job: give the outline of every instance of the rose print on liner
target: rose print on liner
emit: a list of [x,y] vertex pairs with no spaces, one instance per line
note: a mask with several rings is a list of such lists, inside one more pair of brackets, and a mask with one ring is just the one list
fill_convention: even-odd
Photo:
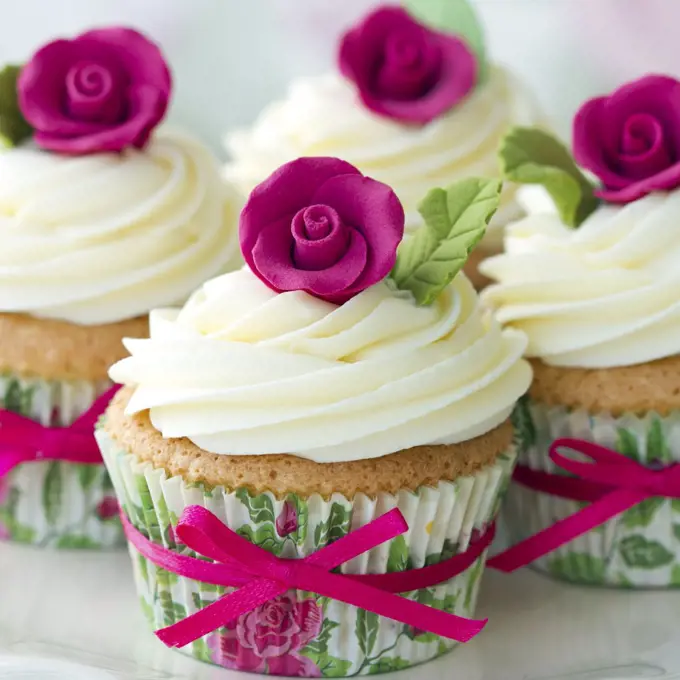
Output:
[[303,290],[326,301],[341,304],[384,278],[395,264],[397,247],[403,237],[405,218],[403,207],[391,187],[364,176],[354,166],[335,158],[311,157],[298,159],[286,164],[255,188],[242,211],[239,230],[241,249],[246,263],[261,280],[277,292]]
[[72,39],[58,39],[40,48],[25,65],[9,65],[0,71],[0,141],[6,146],[15,146],[32,137],[36,145],[46,150],[73,155],[101,152],[120,152],[129,147],[144,148],[153,130],[164,118],[168,108],[172,86],[171,73],[159,46],[134,29],[122,27],[111,27],[89,31]]
[[296,507],[291,501],[287,500],[284,503],[282,510],[276,521],[276,529],[279,536],[283,538],[297,531],[298,527],[298,520]]
[[249,672],[295,677],[321,677],[321,671],[311,660],[298,653],[319,636],[323,623],[323,611],[313,598],[299,601],[286,593],[240,618],[237,622],[223,629],[209,638],[208,645],[211,650],[213,662],[226,668]]
[[604,185],[595,193],[608,202],[625,203],[641,197],[651,192],[672,189],[680,185],[680,81],[661,75],[649,75],[621,87],[609,96],[591,99],[582,106],[574,119],[574,156],[579,163],[599,177]]
[[356,85],[363,104],[374,113],[406,123],[425,125],[450,110],[472,91],[476,83],[478,67],[475,56],[463,40],[455,35],[434,30],[417,21],[405,9],[395,6],[386,6],[377,9],[344,36],[341,42],[338,58],[341,73]]

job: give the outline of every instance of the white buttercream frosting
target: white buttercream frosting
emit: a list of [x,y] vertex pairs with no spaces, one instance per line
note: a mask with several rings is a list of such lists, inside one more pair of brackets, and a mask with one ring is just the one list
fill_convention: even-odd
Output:
[[469,281],[460,274],[431,307],[417,307],[408,296],[394,292],[383,281],[338,307],[301,292],[274,293],[246,268],[207,282],[182,309],[152,311],[150,339],[125,341],[131,356],[114,365],[109,373],[114,381],[136,387],[126,411],[131,414],[150,408],[151,423],[166,437],[186,437],[208,452],[234,455],[291,453],[320,462],[335,462],[373,458],[418,445],[459,442],[484,434],[504,421],[531,381],[530,368],[521,358],[527,343],[522,333],[502,329],[494,318],[483,310]]
[[529,339],[528,356],[541,358],[545,363],[568,367],[605,368],[642,363],[680,353],[680,239],[677,234],[680,211],[680,192],[652,194],[624,206],[605,205],[599,208],[576,230],[562,225],[556,213],[535,213],[507,228],[505,244],[506,254],[485,260],[480,270],[498,283],[484,291],[483,300],[495,308],[501,322],[526,333]]
[[[246,194],[282,164],[300,156],[336,156],[357,166],[364,174],[386,183],[394,189],[404,205],[407,215],[407,232],[411,232],[423,223],[417,212],[418,203],[432,187],[444,186],[468,176],[498,176],[497,149],[502,136],[512,125],[533,125],[541,120],[536,104],[521,85],[504,68],[490,68],[489,79],[451,111],[423,127],[407,125],[376,115],[361,105],[354,87],[338,74],[296,80],[285,99],[267,107],[251,129],[229,134],[225,141],[232,160],[226,167],[226,176]],[[499,225],[519,216],[519,208],[513,199],[515,188],[507,185],[501,207],[493,223]]]
[[71,157],[22,146],[0,154],[0,311],[19,312],[81,324],[111,323],[146,313],[154,307],[182,303],[201,282],[226,270],[237,251],[238,192],[225,186],[218,164],[206,147],[189,137],[172,132],[160,132],[145,150]]

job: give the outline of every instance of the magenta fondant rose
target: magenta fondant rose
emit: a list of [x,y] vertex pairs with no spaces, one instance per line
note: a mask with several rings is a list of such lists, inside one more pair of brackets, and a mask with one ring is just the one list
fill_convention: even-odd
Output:
[[408,123],[425,124],[450,110],[473,89],[477,76],[477,66],[474,54],[463,41],[456,36],[435,31],[418,22],[400,7],[387,6],[377,9],[343,37],[339,53],[339,64],[342,74],[354,83],[365,106],[377,114]]
[[323,611],[313,599],[299,601],[287,594],[276,598],[240,618],[236,623],[229,624],[222,632],[211,637],[209,641],[214,662],[230,669],[292,677],[321,677],[320,669],[309,659],[299,653],[320,634],[323,622]]
[[298,159],[285,165],[254,189],[242,212],[240,222],[240,244],[245,261],[260,279],[277,292],[301,290],[332,303],[341,304],[386,277],[395,264],[397,247],[403,236],[405,218],[402,206],[394,192],[386,185],[364,176],[354,166],[334,158],[312,157]]
[[24,117],[34,129],[34,141],[45,149],[68,154],[82,154],[106,151],[120,151],[127,147],[143,147],[167,110],[171,88],[170,72],[158,46],[136,31],[126,28],[109,28],[87,32],[71,40],[57,40],[40,49],[23,68],[17,83],[19,106]]
[[579,163],[597,176],[604,185],[596,194],[608,202],[624,203],[637,199],[653,191],[669,190],[680,185],[680,82],[670,77],[651,75],[625,85],[609,96],[596,98],[585,103],[575,117],[573,135],[574,156]]

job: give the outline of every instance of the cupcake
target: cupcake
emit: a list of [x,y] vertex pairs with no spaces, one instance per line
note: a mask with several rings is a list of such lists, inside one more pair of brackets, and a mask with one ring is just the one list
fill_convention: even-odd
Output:
[[0,130],[7,148],[0,151],[0,537],[52,547],[105,547],[124,542],[113,491],[92,433],[111,386],[107,368],[125,355],[122,338],[148,336],[147,312],[154,306],[182,303],[201,282],[226,270],[237,253],[237,197],[224,187],[218,165],[207,149],[193,138],[171,131],[152,133],[165,114],[171,87],[170,73],[158,47],[135,30],[109,27],[45,45],[23,67],[9,67],[0,73]]
[[[595,499],[572,494],[573,482],[558,482],[572,466],[558,455],[582,462],[578,454],[595,455],[639,484],[653,473],[666,485],[667,469],[680,460],[680,308],[678,301],[680,243],[675,232],[680,198],[680,116],[673,97],[680,96],[680,82],[664,76],[647,76],[627,84],[609,96],[586,101],[573,123],[573,154],[537,130],[517,130],[508,135],[501,152],[503,168],[517,181],[533,182],[553,202],[552,210],[539,211],[540,200],[531,199],[534,209],[528,217],[508,227],[505,242],[506,253],[483,262],[482,271],[497,282],[484,292],[483,301],[494,307],[501,323],[528,335],[527,355],[534,368],[534,384],[516,411],[522,478],[543,478],[543,484],[513,484],[507,503],[507,523],[516,542],[575,514]],[[640,490],[641,497],[609,518],[536,560],[534,567],[564,580],[609,586],[654,587],[680,584],[680,556],[677,501]],[[610,468],[611,488],[600,488],[602,497],[617,488],[618,478]],[[557,481],[566,492],[548,493],[544,483]]]
[[[278,166],[299,156],[337,155],[350,161],[364,172],[392,186],[405,207],[407,237],[419,228],[418,200],[433,186],[444,186],[471,175],[498,176],[497,149],[501,137],[513,125],[535,125],[542,119],[534,100],[509,71],[487,62],[481,28],[459,2],[450,12],[441,12],[441,3],[406,2],[407,9],[385,5],[372,12],[340,38],[337,72],[293,81],[286,99],[269,105],[250,129],[227,134],[226,146],[231,158],[225,174],[246,195]],[[475,269],[481,254],[500,250],[502,225],[522,214],[515,200],[515,187],[505,186],[499,208],[482,245],[471,254],[466,271],[475,285],[483,283]]]
[[[246,267],[206,282],[181,309],[156,310],[150,314],[150,339],[125,341],[131,356],[112,366],[111,379],[124,385],[101,420],[96,434],[125,515],[139,599],[155,630],[175,624],[188,631],[195,616],[223,596],[226,587],[172,573],[159,565],[178,564],[196,552],[185,544],[181,524],[199,511],[213,513],[211,537],[229,529],[274,556],[296,560],[310,557],[398,507],[409,526],[407,532],[354,558],[339,569],[343,574],[397,576],[477,551],[464,569],[427,587],[409,588],[409,599],[439,611],[466,617],[472,616],[492,524],[515,461],[509,414],[531,381],[523,333],[502,329],[481,307],[474,289],[460,269],[500,201],[500,182],[473,179],[430,192],[420,206],[426,224],[396,253],[404,228],[404,211],[392,189],[335,158],[305,157],[286,164],[253,191],[240,217],[240,244]],[[319,584],[307,582],[234,617],[223,618],[178,639],[170,629],[158,635],[194,657],[232,669],[297,677],[345,677],[402,669],[435,658],[456,644],[419,626],[394,621],[313,591]]]

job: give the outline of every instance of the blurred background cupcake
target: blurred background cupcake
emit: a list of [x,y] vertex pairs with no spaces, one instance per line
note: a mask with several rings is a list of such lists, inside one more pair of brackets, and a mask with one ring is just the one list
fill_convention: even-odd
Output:
[[[110,484],[103,465],[62,462],[60,458],[73,459],[75,448],[97,451],[91,432],[97,413],[89,412],[96,398],[109,389],[108,366],[124,356],[122,337],[144,337],[148,334],[147,313],[153,306],[180,303],[205,279],[227,270],[237,259],[236,228],[238,200],[222,182],[215,159],[199,141],[178,132],[153,132],[166,113],[171,89],[171,74],[157,45],[130,28],[106,28],[45,45],[20,67],[6,67],[0,74],[0,134],[7,148],[0,153],[0,349],[1,457],[0,521],[5,538],[57,547],[95,547],[111,545],[122,539]],[[65,432],[77,420],[71,431],[87,441],[74,444]],[[29,426],[32,420],[46,429]]]
[[[205,283],[182,309],[152,311],[150,339],[125,341],[131,355],[111,368],[111,377],[125,386],[113,400],[96,434],[121,503],[135,530],[166,550],[182,553],[174,528],[187,506],[203,505],[241,536],[278,556],[302,559],[397,507],[409,523],[409,533],[346,564],[344,573],[387,573],[436,564],[476,543],[493,522],[514,465],[510,412],[531,381],[528,364],[521,359],[526,343],[522,332],[504,330],[482,309],[476,293],[460,268],[500,202],[500,182],[471,179],[427,195],[426,226],[396,253],[404,231],[404,211],[393,191],[337,158],[302,158],[285,165],[254,190],[240,218],[240,240],[247,267]],[[294,591],[183,648],[186,653],[231,669],[304,677],[364,675],[408,667],[448,651],[455,643],[310,593]],[[154,629],[185,619],[217,599],[225,590],[157,570],[131,545],[135,575],[143,606]],[[485,554],[448,582],[416,592],[417,601],[448,612],[472,616]],[[416,274],[432,267],[432,254],[415,246],[423,237],[440,246],[455,241],[459,257],[441,258],[425,286]],[[264,625],[261,644],[246,640],[254,620]],[[286,632],[290,620],[303,621],[293,639]],[[286,640],[278,649],[266,643],[269,635]],[[451,226],[443,236],[442,219]]]
[[[528,395],[516,412],[521,444],[520,461],[534,470],[559,471],[547,454],[554,440],[565,437],[599,444],[655,470],[680,460],[680,302],[678,298],[680,247],[676,228],[680,206],[680,110],[680,82],[667,76],[647,76],[626,84],[609,96],[592,99],[581,107],[573,124],[573,150],[576,161],[599,180],[596,185],[577,168],[568,152],[553,141],[551,155],[535,154],[539,144],[550,144],[543,132],[516,129],[505,141],[500,157],[508,174],[541,182],[552,198],[553,210],[541,213],[538,200],[533,202],[536,212],[507,229],[504,254],[483,262],[482,271],[496,281],[482,296],[506,326],[526,332],[535,379]],[[561,578],[587,583],[642,587],[680,584],[680,551],[677,534],[678,502],[655,497],[635,506],[535,563],[537,567]],[[515,542],[578,511],[582,504],[516,485],[511,488],[506,518]]]
[[[251,128],[226,134],[225,142],[231,159],[226,168],[226,177],[246,194],[281,164],[298,156],[339,155],[395,189],[406,209],[406,237],[421,225],[416,204],[431,186],[441,186],[470,175],[497,176],[496,152],[501,136],[513,125],[533,125],[542,120],[535,100],[508,69],[488,62],[484,37],[471,7],[466,3],[415,2],[381,6],[369,13],[342,35],[336,47],[336,64],[333,72],[294,80],[286,97],[266,107]],[[468,275],[479,284],[475,265],[483,253],[500,249],[501,237],[500,227],[520,214],[511,183],[504,188],[501,204],[484,241],[468,262]]]

